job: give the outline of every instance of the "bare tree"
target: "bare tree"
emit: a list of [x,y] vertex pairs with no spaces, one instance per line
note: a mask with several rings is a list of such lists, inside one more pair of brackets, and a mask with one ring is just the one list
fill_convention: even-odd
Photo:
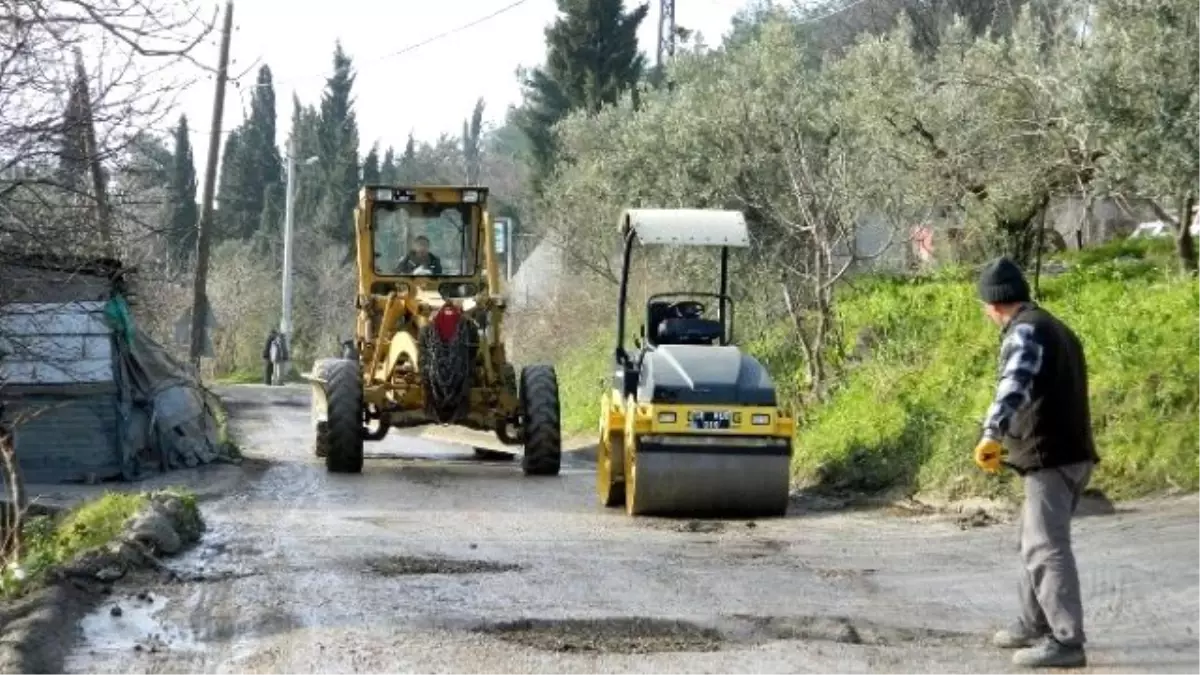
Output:
[[[3,351],[21,348],[4,334],[14,292],[23,290],[4,276],[13,263],[32,257],[64,259],[78,255],[80,270],[86,257],[134,254],[138,242],[161,224],[143,221],[147,213],[125,208],[130,202],[123,196],[114,200],[109,187],[129,184],[120,177],[128,167],[134,144],[158,127],[174,105],[173,95],[204,69],[191,54],[212,30],[213,21],[197,15],[195,3],[157,0],[0,0],[0,311],[0,401],[5,400],[6,370]],[[10,430],[16,411],[0,417],[0,435],[7,492],[21,502],[20,477]],[[20,532],[19,505],[10,510],[6,533]],[[13,542],[9,554],[19,553],[19,542]],[[69,262],[64,274],[72,275]]]
[[201,19],[188,5],[159,0],[7,0],[0,3],[0,177],[0,249],[10,253],[98,253],[97,233],[128,215],[111,212],[108,185],[128,161],[131,144],[151,129],[161,129],[180,87],[199,74],[191,53],[211,30],[212,22]]

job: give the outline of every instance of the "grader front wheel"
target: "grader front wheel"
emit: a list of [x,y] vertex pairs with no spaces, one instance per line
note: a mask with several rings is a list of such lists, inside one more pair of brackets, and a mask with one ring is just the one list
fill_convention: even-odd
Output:
[[519,396],[523,421],[524,453],[521,466],[526,476],[555,476],[559,474],[561,465],[561,446],[560,405],[556,373],[551,365],[533,365],[521,369]]
[[363,465],[363,395],[360,362],[339,358],[329,363],[325,369],[327,406],[327,421],[325,425],[325,457],[327,470],[332,473],[361,473]]

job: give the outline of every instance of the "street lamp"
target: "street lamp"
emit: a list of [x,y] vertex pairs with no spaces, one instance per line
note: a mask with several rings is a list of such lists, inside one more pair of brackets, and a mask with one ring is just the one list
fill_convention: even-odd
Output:
[[[295,152],[295,139],[293,135],[287,155],[287,176],[285,190],[285,222],[282,282],[282,313],[280,330],[286,350],[290,356],[292,325],[291,307],[292,303],[292,260],[294,220],[295,174],[296,169]],[[305,167],[320,161],[318,156],[311,156],[302,162]]]

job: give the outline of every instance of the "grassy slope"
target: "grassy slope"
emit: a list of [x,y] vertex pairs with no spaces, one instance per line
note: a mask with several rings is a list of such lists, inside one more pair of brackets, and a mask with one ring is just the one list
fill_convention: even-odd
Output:
[[[796,469],[799,479],[838,487],[874,490],[900,485],[953,498],[974,495],[999,496],[1013,488],[1011,477],[998,480],[978,473],[969,457],[993,389],[998,333],[981,314],[969,275],[949,272],[928,280],[861,279],[840,296],[839,313],[850,354],[862,337],[873,345],[846,363],[846,374],[829,403],[801,412]],[[1200,330],[1196,324],[1200,292],[1195,279],[1182,279],[1167,271],[1169,254],[1159,243],[1151,247],[1126,243],[1069,257],[1069,272],[1042,280],[1043,304],[1071,324],[1082,339],[1088,356],[1097,439],[1103,461],[1094,483],[1114,497],[1130,497],[1173,488],[1193,490],[1200,486],[1198,411],[1200,407]],[[595,429],[599,381],[606,373],[607,342],[597,339],[559,362],[565,428],[571,432]],[[783,392],[795,391],[801,380],[797,357],[780,336],[768,333],[747,346],[769,366]]]

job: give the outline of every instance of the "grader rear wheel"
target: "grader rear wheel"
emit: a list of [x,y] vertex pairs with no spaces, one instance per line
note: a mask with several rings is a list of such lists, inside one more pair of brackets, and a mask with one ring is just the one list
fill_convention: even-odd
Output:
[[340,359],[329,363],[325,370],[327,406],[326,437],[326,469],[332,473],[361,473],[363,465],[363,397],[360,364],[356,361]]
[[523,368],[521,372],[519,394],[524,427],[523,432],[525,452],[522,461],[522,468],[526,476],[557,476],[561,467],[561,452],[560,405],[556,373],[551,365],[534,365]]

